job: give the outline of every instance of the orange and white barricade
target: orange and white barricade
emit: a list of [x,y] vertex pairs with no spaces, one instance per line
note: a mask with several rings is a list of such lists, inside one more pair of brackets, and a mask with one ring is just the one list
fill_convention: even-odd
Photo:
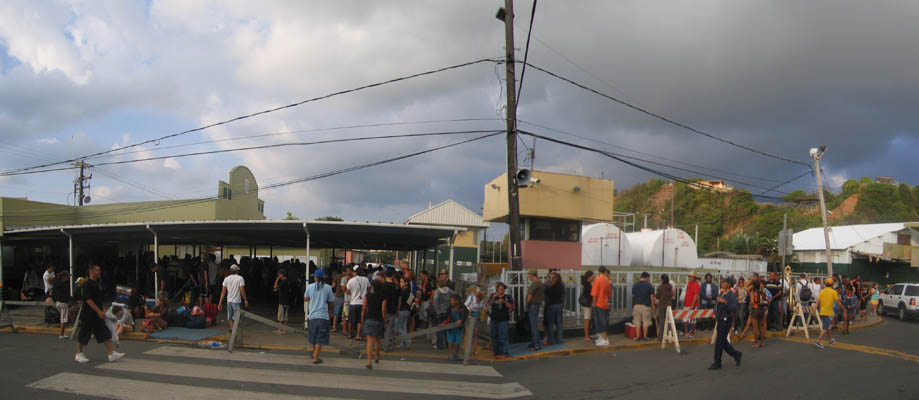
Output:
[[682,310],[677,310],[675,311],[668,305],[666,315],[667,315],[662,336],[661,349],[664,349],[668,343],[673,343],[677,352],[680,352],[680,348],[677,330],[675,324],[676,319],[686,320],[689,319],[694,319],[715,318],[714,310],[710,309]]

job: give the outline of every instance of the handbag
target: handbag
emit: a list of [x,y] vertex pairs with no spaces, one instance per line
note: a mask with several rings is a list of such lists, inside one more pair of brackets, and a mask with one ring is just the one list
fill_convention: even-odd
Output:
[[592,296],[588,293],[582,291],[582,292],[578,299],[579,304],[583,307],[591,307],[593,302]]

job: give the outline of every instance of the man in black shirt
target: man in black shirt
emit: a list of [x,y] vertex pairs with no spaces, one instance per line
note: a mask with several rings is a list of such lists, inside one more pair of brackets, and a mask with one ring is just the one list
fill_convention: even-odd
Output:
[[491,329],[493,347],[493,351],[497,360],[505,359],[508,355],[508,344],[509,340],[508,333],[508,322],[510,315],[514,308],[514,301],[510,296],[505,294],[507,287],[503,282],[496,283],[496,292],[488,301],[492,324]]
[[545,330],[548,344],[561,344],[563,336],[563,315],[564,309],[565,287],[558,272],[550,272],[548,284],[545,289],[546,307]]
[[390,267],[386,269],[384,273],[385,279],[383,286],[383,292],[384,298],[387,302],[386,315],[384,315],[384,336],[383,345],[384,351],[389,352],[392,350],[392,340],[395,330],[395,321],[398,315],[400,309],[401,303],[400,299],[401,293],[399,286],[395,282],[395,269]]
[[101,268],[97,265],[89,267],[89,280],[83,284],[83,309],[80,315],[80,329],[78,337],[78,351],[75,357],[76,362],[85,363],[90,361],[84,354],[84,348],[88,343],[91,336],[95,336],[98,343],[104,343],[108,354],[108,360],[112,362],[123,357],[124,353],[114,352],[111,340],[111,334],[104,322],[105,318],[104,306],[102,302],[102,291],[99,282],[101,275]]
[[651,316],[654,310],[654,306],[652,298],[654,293],[654,288],[649,282],[650,274],[646,272],[642,272],[639,282],[635,283],[632,288],[633,304],[633,323],[637,332],[635,340],[649,340],[647,335],[651,322]]
[[57,277],[51,289],[51,296],[55,303],[55,307],[60,315],[60,327],[59,338],[64,339],[68,337],[64,334],[66,325],[69,323],[69,303],[71,299],[69,291],[70,279],[67,271],[63,271],[57,275]]

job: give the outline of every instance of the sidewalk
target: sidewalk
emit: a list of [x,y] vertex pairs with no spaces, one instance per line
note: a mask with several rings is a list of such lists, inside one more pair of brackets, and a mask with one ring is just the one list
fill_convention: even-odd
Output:
[[[610,345],[606,347],[598,347],[579,336],[567,338],[562,344],[547,346],[538,351],[530,351],[526,342],[510,344],[510,356],[502,361],[495,360],[490,350],[484,347],[489,343],[480,337],[477,353],[472,355],[473,360],[487,362],[506,362],[520,360],[645,349],[660,349],[661,345],[660,340],[642,341],[635,341],[620,334],[609,334]],[[268,350],[310,351],[311,347],[304,336],[289,333],[280,335],[274,333],[274,328],[245,318],[241,323],[239,333],[242,338],[242,345],[237,343],[236,348]],[[44,310],[40,308],[34,306],[32,310],[24,309],[12,310],[17,333],[24,333],[58,335],[59,330],[56,325],[46,325],[38,313]],[[402,351],[396,346],[393,352],[382,353],[389,357],[446,359],[450,356],[447,350],[434,350],[430,340],[423,338],[413,338],[412,344]],[[323,346],[323,352],[352,355],[356,357],[366,349],[366,342],[349,340],[339,331],[330,334],[330,346]],[[218,317],[218,323],[209,329],[226,332],[201,340],[228,343],[230,335],[229,324],[225,319],[226,315],[223,311]],[[166,343],[197,345],[198,341],[151,339],[147,333],[135,332],[121,336],[121,340],[139,340]],[[679,338],[681,346],[693,344],[710,344],[712,331],[697,331],[696,337],[692,339]],[[884,321],[879,316],[869,316],[867,321],[858,320],[850,326],[850,330],[857,330],[877,326]],[[303,329],[303,317],[289,321],[292,327]],[[767,338],[784,337],[785,331],[767,331]],[[266,309],[253,309],[264,316],[270,315]],[[810,333],[813,339],[819,332],[812,329]],[[732,342],[738,342],[739,337],[732,335]],[[674,351],[671,343],[664,350]],[[791,336],[804,337],[803,333],[799,332]]]

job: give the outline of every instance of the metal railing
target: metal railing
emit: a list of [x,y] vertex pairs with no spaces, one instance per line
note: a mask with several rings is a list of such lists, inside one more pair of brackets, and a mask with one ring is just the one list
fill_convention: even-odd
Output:
[[[643,271],[611,271],[609,276],[612,292],[610,299],[610,309],[611,321],[615,320],[614,316],[626,316],[630,314],[632,309],[632,286],[640,280],[640,276]],[[580,270],[564,270],[559,272],[566,289],[564,303],[564,319],[573,319],[579,323],[583,322],[583,309],[578,300],[582,292],[581,278],[586,271]],[[530,284],[526,271],[512,271],[504,270],[500,279],[508,286],[507,293],[519,304],[524,304],[526,297],[527,289]],[[675,292],[674,296],[675,302],[679,303],[680,296],[689,280],[690,271],[666,272],[659,272],[647,271],[651,276],[650,282],[656,287],[660,282],[661,274],[667,274]],[[525,311],[524,307],[518,306],[512,316],[512,322]],[[719,279],[718,273],[712,273],[715,280]],[[489,295],[495,291],[493,287],[489,289]],[[701,282],[704,275],[697,273]]]

